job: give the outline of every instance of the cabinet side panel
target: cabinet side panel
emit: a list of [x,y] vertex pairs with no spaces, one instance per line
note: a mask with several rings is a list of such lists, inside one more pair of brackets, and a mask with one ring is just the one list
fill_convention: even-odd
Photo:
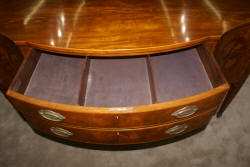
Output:
[[23,57],[19,48],[15,45],[13,41],[12,41],[4,35],[0,34],[0,90],[4,92],[5,93],[6,92],[14,77],[17,71],[23,60]]

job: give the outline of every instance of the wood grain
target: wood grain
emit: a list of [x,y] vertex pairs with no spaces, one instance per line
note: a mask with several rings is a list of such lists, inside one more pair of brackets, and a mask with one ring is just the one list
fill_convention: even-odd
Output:
[[[173,123],[143,128],[131,129],[96,129],[82,128],[70,126],[62,126],[64,125],[59,126],[55,123],[48,123],[44,124],[44,122],[34,119],[27,118],[28,123],[35,129],[44,132],[44,133],[68,140],[80,142],[96,144],[113,145],[135,144],[152,142],[167,139],[181,135],[190,132],[203,126],[207,124],[214,113],[214,110],[209,110],[197,116],[177,121]],[[67,130],[74,134],[70,137],[61,137],[54,134],[50,131],[49,127],[59,127]],[[168,135],[165,131],[177,125],[182,125],[180,124],[185,124],[189,127],[183,132],[178,134]]]
[[214,37],[218,38],[225,32],[239,25],[250,21],[250,1],[242,0],[228,0],[225,4],[225,0],[218,0],[214,1],[208,0],[203,1],[199,0],[186,1],[180,0],[154,0],[126,0],[107,0],[103,1],[95,0],[54,1],[40,0],[36,1],[30,0],[1,0],[0,5],[0,9],[1,13],[0,18],[0,31],[8,36],[18,44],[38,48],[44,50],[72,54],[86,55],[86,54],[95,56],[102,55],[106,56],[117,55],[135,55],[170,51],[201,43]]
[[23,58],[22,54],[20,50],[15,44],[14,42],[7,37],[1,34],[0,35],[0,90],[4,92],[5,93],[6,92],[14,77],[18,69],[22,62]]
[[217,116],[221,116],[223,112],[230,103],[237,93],[249,75],[250,73],[250,24],[248,23],[244,25],[243,25],[232,30],[224,34],[217,44],[216,47],[214,54],[216,59],[217,59],[218,63],[221,67],[223,72],[229,83],[231,88],[230,89],[228,94],[221,108],[220,112],[218,112]]
[[192,105],[196,105],[199,109],[196,115],[210,109],[218,107],[221,101],[229,88],[227,84],[224,84],[220,86],[209,91],[185,98],[173,101],[167,102],[148,105],[129,107],[121,107],[117,108],[113,107],[89,107],[77,106],[55,103],[41,100],[25,96],[10,89],[7,91],[7,95],[14,106],[22,113],[30,117],[38,119],[42,119],[49,124],[50,121],[44,119],[37,113],[41,109],[48,109],[56,112],[66,117],[66,119],[59,124],[64,124],[92,128],[130,128],[150,126],[174,121],[179,120],[171,115],[172,113],[183,107]]
[[[0,32],[8,36],[21,48],[21,52],[13,47],[7,51],[14,51],[16,55],[11,55],[6,52],[5,42],[0,42],[1,62],[7,62],[7,66],[1,64],[0,74],[1,78],[5,77],[1,67],[7,67],[9,78],[3,80],[5,91],[8,86],[23,58],[16,58],[22,51],[23,55],[33,54],[29,49],[34,48],[57,53],[86,56],[108,56],[106,57],[144,55],[178,50],[202,44],[207,45],[210,51],[215,50],[215,56],[232,87],[219,115],[231,101],[249,74],[249,52],[249,41],[250,37],[249,28],[250,17],[250,1],[238,0],[239,1],[230,0],[226,2],[222,0],[213,1],[207,0],[202,1],[198,0],[188,1],[178,0],[174,1],[168,0],[153,1],[149,0],[142,1],[138,0],[108,0],[100,1],[96,0],[86,1],[78,0],[72,1],[22,0],[18,1],[12,0],[1,0],[0,5]],[[46,133],[50,133],[45,127],[56,125],[72,129],[75,133],[80,135],[72,140],[77,141],[110,144],[128,144],[154,141],[168,138],[168,136],[159,136],[157,132],[162,132],[164,128],[150,128],[150,126],[167,126],[183,121],[170,116],[173,112],[187,105],[197,105],[200,109],[194,116],[184,119],[198,128],[208,122],[211,116],[205,112],[209,110],[213,110],[219,106],[229,87],[214,60],[205,49],[200,49],[201,59],[212,83],[214,88],[205,92],[178,100],[154,104],[129,107],[92,107],[74,106],[56,103],[25,96],[23,94],[26,89],[33,71],[39,58],[39,54],[32,59],[23,63],[7,93],[11,101],[20,112],[27,117],[33,127]],[[44,119],[36,112],[40,109],[51,109],[65,116],[65,120],[57,124]],[[85,128],[139,128],[131,130],[122,131],[117,138],[117,131],[109,133],[101,131],[90,131]],[[214,48],[217,41],[223,33],[242,24],[239,28],[230,31],[224,35]],[[82,97],[77,100],[84,104],[85,99]],[[82,90],[86,88],[83,81]],[[23,80],[20,86],[18,80]],[[156,103],[156,96],[152,100]],[[13,64],[12,59],[16,59]],[[28,66],[27,62],[32,62]]]
[[32,49],[33,48],[25,45],[18,45],[18,48],[19,46],[21,53],[22,51],[23,57],[26,57],[31,54]]
[[[23,95],[24,92],[19,90],[15,88],[16,82],[19,77],[24,84],[30,80],[23,76],[31,75],[32,71],[34,70],[34,66],[32,64],[36,64],[32,57],[38,59],[39,54],[33,53],[36,55],[31,55],[26,57],[14,80],[7,93],[11,101],[22,113],[27,114],[33,117],[41,118],[37,111],[41,109],[49,109],[59,113],[67,118],[63,123],[70,124],[83,127],[104,127],[108,128],[117,127],[123,128],[130,127],[136,127],[149,126],[169,122],[176,120],[175,118],[171,116],[172,113],[181,108],[190,105],[196,105],[200,108],[198,113],[218,106],[225,95],[229,87],[226,82],[221,83],[221,85],[214,88],[208,91],[204,92],[199,92],[199,94],[181,99],[172,101],[146,105],[137,106],[115,107],[89,107],[87,106],[83,107],[71,105],[61,104],[51,102],[42,100],[37,98],[34,98]],[[147,68],[145,57],[141,57],[139,58],[145,61],[143,69]],[[104,61],[104,58],[96,58],[96,60],[100,60]],[[111,76],[111,82],[108,82],[112,85],[114,83]],[[113,58],[106,58],[107,61],[115,59]],[[126,60],[125,56],[121,61]],[[125,71],[127,71],[127,66],[125,66]],[[146,71],[145,76],[148,75]],[[135,69],[131,71],[137,71]],[[31,63],[31,68],[29,67]],[[25,87],[26,90],[26,86],[22,86]]]

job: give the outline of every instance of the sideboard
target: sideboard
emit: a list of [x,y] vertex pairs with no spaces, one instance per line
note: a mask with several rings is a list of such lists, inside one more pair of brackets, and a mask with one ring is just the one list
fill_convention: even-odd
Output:
[[[186,2],[181,0],[173,1],[165,0],[153,1],[149,0],[143,1],[135,0],[131,1],[115,0],[102,1],[92,0],[63,1],[58,2],[43,0],[34,1],[28,0],[8,1],[1,6],[0,25],[0,33],[7,37],[0,40],[0,50],[2,54],[3,67],[14,59],[18,62],[6,71],[2,70],[0,75],[4,76],[9,73],[1,89],[10,101],[21,114],[32,128],[41,132],[67,140],[78,142],[111,145],[135,144],[153,142],[167,139],[186,134],[207,125],[210,119],[223,108],[224,101],[230,88],[230,83],[225,76],[225,72],[218,63],[217,54],[213,55],[216,45],[222,34],[238,26],[250,22],[250,7],[240,1],[219,1],[199,0]],[[11,47],[5,47],[5,43],[10,43]]]

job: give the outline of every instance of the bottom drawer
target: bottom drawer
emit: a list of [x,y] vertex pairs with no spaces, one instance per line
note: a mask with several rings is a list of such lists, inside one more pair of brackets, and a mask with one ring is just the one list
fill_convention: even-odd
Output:
[[45,123],[39,120],[31,119],[27,120],[32,127],[37,130],[55,136],[69,140],[79,142],[98,144],[113,145],[134,144],[141,143],[145,143],[149,142],[158,141],[181,135],[199,128],[207,124],[215,111],[208,111],[203,113],[202,113],[197,116],[185,119],[172,123],[149,127],[129,129],[95,129],[81,128],[66,126],[59,126],[55,123]]

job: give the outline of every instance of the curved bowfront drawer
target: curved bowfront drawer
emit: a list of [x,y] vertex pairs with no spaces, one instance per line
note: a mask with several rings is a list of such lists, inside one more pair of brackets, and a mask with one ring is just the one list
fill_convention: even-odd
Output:
[[27,119],[30,125],[35,129],[54,136],[68,140],[80,142],[99,144],[115,145],[130,144],[143,143],[157,141],[166,139],[187,133],[194,130],[202,127],[207,124],[214,112],[210,110],[202,113],[200,115],[193,117],[184,119],[173,123],[160,125],[156,126],[142,128],[120,129],[101,129],[103,128],[95,129],[81,128],[69,126],[60,125],[57,123],[53,123],[53,122],[46,124],[40,120],[31,119]]
[[185,118],[198,115],[209,109],[216,109],[225,95],[227,88],[226,84],[219,87],[195,96],[190,97],[170,102],[155,104],[144,106],[129,107],[119,108],[97,108],[77,106],[73,106],[48,102],[24,96],[18,93],[11,91],[8,92],[9,98],[14,105],[24,116],[40,120],[46,123],[52,122],[56,122],[60,124],[70,125],[74,126],[94,128],[126,128],[150,126],[154,125],[163,124],[179,120]]
[[216,109],[222,101],[229,87],[213,57],[206,51],[202,45],[199,45],[194,47],[170,53],[164,53],[157,55],[148,55],[125,57],[111,57],[107,58],[101,57],[90,57],[66,55],[45,52],[34,49],[24,60],[7,92],[7,95],[13,104],[26,118],[35,119],[46,124],[55,122],[59,125],[68,126],[75,126],[83,128],[139,128],[170,123],[194,116],[197,116],[207,110]]

